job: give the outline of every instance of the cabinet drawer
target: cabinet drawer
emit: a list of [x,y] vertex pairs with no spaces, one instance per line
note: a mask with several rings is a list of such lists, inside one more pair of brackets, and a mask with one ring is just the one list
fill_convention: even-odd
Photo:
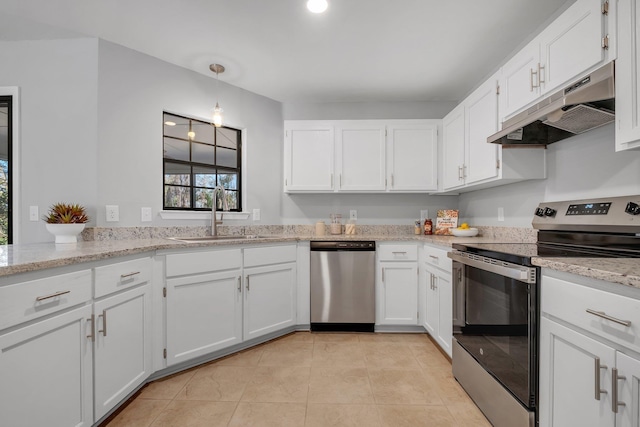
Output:
[[36,280],[23,282],[0,287],[0,330],[24,322],[57,312],[92,299],[92,281],[90,269],[82,271],[59,275]]
[[429,265],[437,267],[446,271],[450,273],[452,269],[452,260],[447,257],[448,250],[426,245],[424,247],[424,261]]
[[237,269],[241,267],[242,258],[240,249],[232,249],[228,250],[214,250],[173,254],[167,255],[166,260],[166,275],[169,277],[190,274],[196,274],[214,271]]
[[114,264],[95,268],[95,298],[101,297],[120,290],[129,288],[149,281],[151,277],[151,258],[143,258],[134,260],[121,262]]
[[[584,286],[548,276],[543,276],[542,284],[541,311],[635,351],[640,353],[640,300]],[[619,320],[631,321],[630,326],[625,326],[615,322],[587,312],[588,309],[605,314]]]
[[417,261],[417,245],[405,244],[380,244],[378,251],[378,259],[381,261]]
[[244,268],[249,267],[290,262],[295,262],[297,253],[295,245],[287,245],[285,246],[276,246],[249,248],[244,250]]

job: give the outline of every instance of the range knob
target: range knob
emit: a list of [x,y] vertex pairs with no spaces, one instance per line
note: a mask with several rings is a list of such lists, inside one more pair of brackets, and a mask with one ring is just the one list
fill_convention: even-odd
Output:
[[535,215],[539,217],[543,217],[544,215],[545,210],[539,207],[535,209]]
[[630,202],[626,205],[625,212],[631,215],[636,215],[640,214],[640,205],[636,203],[632,202]]
[[554,209],[547,207],[544,210],[544,215],[548,217],[553,217],[555,216],[557,211]]

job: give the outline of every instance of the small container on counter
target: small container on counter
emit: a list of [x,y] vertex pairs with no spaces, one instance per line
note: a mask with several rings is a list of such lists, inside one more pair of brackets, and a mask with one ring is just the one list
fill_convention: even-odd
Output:
[[433,224],[431,219],[430,218],[426,218],[424,222],[424,235],[432,235],[433,233]]
[[315,225],[315,235],[318,236],[324,236],[325,234],[325,229],[326,225],[324,221],[318,221]]
[[348,235],[355,235],[356,233],[356,224],[354,220],[349,220],[347,224],[345,226],[345,234]]
[[333,235],[337,235],[342,234],[342,222],[341,218],[342,218],[341,214],[331,214],[330,216],[331,220],[330,229],[330,233]]
[[419,235],[422,234],[422,229],[420,220],[416,220],[415,223],[414,229],[414,233],[415,235]]

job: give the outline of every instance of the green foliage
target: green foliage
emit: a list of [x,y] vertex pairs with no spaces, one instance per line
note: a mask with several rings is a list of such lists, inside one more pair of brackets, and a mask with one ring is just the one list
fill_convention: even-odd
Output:
[[74,204],[56,203],[50,207],[49,212],[42,218],[45,222],[53,224],[83,223],[89,222],[89,218],[86,214],[85,208],[78,204]]

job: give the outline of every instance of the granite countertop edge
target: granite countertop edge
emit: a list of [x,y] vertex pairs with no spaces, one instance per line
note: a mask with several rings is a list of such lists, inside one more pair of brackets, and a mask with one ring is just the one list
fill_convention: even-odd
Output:
[[640,259],[636,258],[554,258],[532,257],[532,264],[541,267],[586,277],[638,288],[640,288]]

